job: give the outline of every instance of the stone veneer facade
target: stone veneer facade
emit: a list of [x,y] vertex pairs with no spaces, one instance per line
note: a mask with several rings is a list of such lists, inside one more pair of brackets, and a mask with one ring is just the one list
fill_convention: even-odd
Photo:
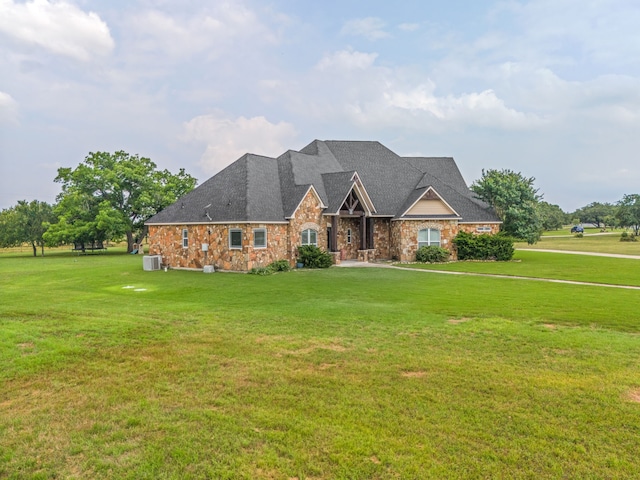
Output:
[[[460,231],[464,231],[468,233],[481,234],[479,233],[497,234],[500,230],[500,223],[474,223],[472,224],[462,223],[458,225]],[[490,228],[490,231],[485,231],[479,232],[477,229],[479,228]]]
[[391,222],[389,218],[374,218],[374,232],[373,237],[375,253],[375,259],[391,259]]
[[[331,225],[331,216],[323,216],[323,206],[316,194],[311,189],[300,204],[293,217],[286,223],[243,223],[223,224],[149,225],[149,255],[162,255],[162,263],[173,268],[184,268],[201,269],[206,265],[213,265],[217,270],[247,271],[255,267],[263,267],[277,260],[287,259],[293,267],[297,257],[297,249],[301,244],[301,231],[308,229],[317,230],[317,245],[325,251],[327,246],[327,227]],[[360,218],[338,218],[338,250],[342,259],[393,259],[405,262],[415,261],[419,229],[434,228],[441,231],[441,245],[451,251],[452,259],[457,257],[452,241],[460,230],[472,233],[498,233],[499,223],[473,224],[458,224],[457,220],[391,220],[387,218],[374,218],[374,249],[370,251],[360,251]],[[267,248],[254,248],[254,229],[265,229],[267,233]],[[231,229],[242,229],[242,248],[230,249],[229,233]],[[188,230],[188,247],[182,247],[182,229]],[[347,229],[351,229],[351,244],[347,242]],[[208,252],[202,252],[202,244],[208,244]],[[490,231],[478,232],[479,226]]]
[[[352,260],[357,259],[360,246],[360,218],[355,218],[343,217],[338,219],[337,248],[341,255],[341,260]],[[351,242],[348,241],[348,230],[351,229]],[[330,217],[328,217],[330,223]]]
[[[149,255],[162,255],[162,263],[173,268],[193,268],[200,269],[207,265],[214,265],[217,269],[245,271],[255,267],[265,266],[276,260],[287,258],[288,244],[288,224],[247,223],[223,224],[149,226]],[[267,248],[253,248],[253,235],[254,229],[265,229],[267,233]],[[229,233],[232,228],[242,230],[242,248],[234,249],[229,248]],[[182,247],[182,233],[185,228],[188,233],[188,247]],[[203,252],[202,247],[203,243],[209,245],[207,252]]]
[[409,262],[414,261],[418,246],[418,231],[429,228],[440,230],[441,237],[440,238],[441,246],[450,250],[452,256],[455,256],[452,243],[453,239],[458,232],[458,225],[456,220],[436,221],[412,220],[399,220],[391,222],[391,257],[402,262]]
[[316,230],[317,234],[317,246],[326,251],[327,241],[327,235],[326,220],[323,214],[323,207],[321,202],[314,191],[310,190],[300,204],[289,222],[288,230],[290,241],[288,252],[290,257],[282,257],[288,259],[293,266],[297,257],[298,248],[302,243],[302,231],[309,229]]
[[[391,258],[403,262],[414,262],[418,246],[418,231],[429,228],[440,230],[441,236],[440,241],[442,247],[446,248],[450,251],[452,260],[457,259],[457,253],[453,244],[453,240],[460,230],[468,233],[479,234],[483,233],[492,234],[497,234],[500,228],[500,223],[468,223],[460,224],[455,220],[440,220],[436,221],[414,220],[399,220],[391,222],[391,249],[390,247]],[[489,227],[490,231],[478,231],[479,228],[485,229]]]

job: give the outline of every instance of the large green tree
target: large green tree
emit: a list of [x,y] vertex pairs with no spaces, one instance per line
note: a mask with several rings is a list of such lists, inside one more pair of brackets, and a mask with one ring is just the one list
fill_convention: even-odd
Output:
[[538,202],[538,213],[540,217],[542,228],[545,230],[557,230],[562,228],[565,223],[567,223],[567,214],[557,205],[542,201]]
[[618,203],[618,209],[616,215],[619,220],[620,226],[632,228],[637,237],[640,233],[640,194],[625,194],[622,199]]
[[40,247],[43,256],[45,243],[43,236],[50,224],[55,218],[52,206],[47,203],[36,200],[29,202],[25,200],[20,200],[15,206],[0,212],[0,247],[8,247],[21,245],[28,242],[32,247],[34,256],[37,256],[37,248]]
[[56,209],[60,221],[52,225],[46,235],[46,239],[51,243],[60,243],[101,241],[126,237],[128,246],[128,251],[132,251],[135,239],[143,235],[144,221],[193,189],[197,180],[182,169],[175,175],[166,170],[158,170],[156,164],[147,158],[131,155],[123,151],[113,153],[103,152],[90,153],[82,163],[75,168],[60,168],[55,181],[62,185]]
[[606,225],[605,218],[612,215],[615,215],[616,207],[609,203],[593,202],[575,211],[573,217],[579,218],[580,222],[585,223],[593,223],[600,229],[601,224]]
[[481,178],[472,184],[471,189],[476,195],[494,208],[497,214],[502,221],[502,231],[518,239],[524,240],[531,244],[535,243],[541,236],[542,226],[538,208],[538,204],[541,198],[534,187],[535,178],[524,177],[520,172],[515,172],[507,169],[499,170],[491,169],[483,172]]

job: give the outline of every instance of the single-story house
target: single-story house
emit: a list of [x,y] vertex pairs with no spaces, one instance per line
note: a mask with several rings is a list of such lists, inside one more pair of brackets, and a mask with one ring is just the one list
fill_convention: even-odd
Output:
[[336,263],[345,260],[395,259],[401,261],[414,261],[417,249],[423,245],[436,245],[448,248],[455,259],[452,240],[458,232],[497,233],[501,223],[495,212],[470,191],[453,159],[449,157],[401,157],[376,141],[315,141],[298,151],[288,151],[277,158],[246,154],[170,206],[148,220],[149,254],[162,256],[162,264],[178,268],[203,268],[206,264],[222,270],[246,271],[284,258],[295,265],[298,246],[315,245],[333,254]]

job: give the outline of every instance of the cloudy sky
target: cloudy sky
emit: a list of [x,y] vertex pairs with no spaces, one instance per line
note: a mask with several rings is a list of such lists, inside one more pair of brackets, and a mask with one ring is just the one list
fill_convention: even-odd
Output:
[[160,167],[176,172],[181,166],[202,182],[246,152],[276,156],[289,149],[300,149],[314,139],[378,140],[401,155],[454,156],[468,184],[479,177],[483,168],[508,168],[534,177],[545,199],[571,211],[592,201],[616,202],[625,193],[640,193],[640,3],[636,0],[386,1],[206,0],[0,0],[0,208],[8,208],[21,199],[53,202],[60,187],[53,182],[58,167],[76,167],[90,152],[123,150],[151,158]]

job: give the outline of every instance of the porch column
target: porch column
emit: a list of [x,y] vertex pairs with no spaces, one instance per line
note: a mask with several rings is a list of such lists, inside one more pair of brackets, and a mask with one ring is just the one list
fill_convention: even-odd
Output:
[[367,249],[373,249],[375,248],[374,241],[374,219],[373,217],[369,217],[368,219],[367,217]]
[[366,218],[364,213],[364,211],[360,217],[360,250],[366,250],[367,246],[366,237]]

